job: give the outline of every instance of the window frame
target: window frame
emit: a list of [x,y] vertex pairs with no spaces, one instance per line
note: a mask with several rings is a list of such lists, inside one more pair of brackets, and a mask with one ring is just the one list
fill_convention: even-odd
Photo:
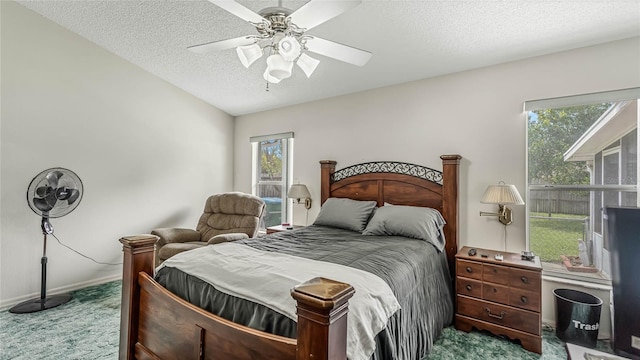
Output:
[[[282,187],[280,196],[281,204],[281,216],[278,224],[289,223],[292,216],[292,208],[290,199],[287,198],[287,192],[292,181],[293,165],[294,132],[286,132],[274,134],[257,136],[250,137],[252,160],[251,158],[252,175],[251,186],[253,195],[260,197],[258,189],[260,185],[277,185]],[[282,179],[278,181],[265,181],[260,179],[261,170],[261,144],[265,142],[281,140],[282,166]],[[264,217],[260,224],[259,231],[264,231],[267,227],[264,222]]]
[[[596,204],[596,197],[600,197],[600,204],[604,203],[605,191],[618,191],[618,205],[623,203],[623,192],[628,191],[636,192],[637,200],[636,206],[640,206],[640,169],[637,168],[636,185],[624,185],[622,169],[623,163],[621,146],[623,137],[631,131],[617,138],[618,146],[609,146],[600,151],[601,157],[599,173],[601,177],[601,185],[593,185],[593,176],[597,175],[592,173],[592,184],[576,186],[567,185],[555,186],[556,190],[590,190],[589,202],[590,209]],[[557,98],[528,101],[524,102],[524,116],[527,124],[526,128],[525,157],[526,200],[528,204],[531,198],[530,191],[546,189],[550,187],[543,185],[531,185],[529,177],[529,115],[531,111],[555,108],[559,108],[636,99],[640,105],[640,87],[621,90]],[[587,276],[568,272],[562,266],[551,263],[543,263],[543,275],[596,284],[602,284],[610,286],[611,282],[607,267],[602,266],[596,276]],[[618,153],[618,185],[603,185],[605,157]],[[526,248],[531,250],[531,210],[527,205],[526,210]],[[606,217],[600,216],[600,232],[606,232]],[[640,109],[635,130],[640,137]],[[595,155],[591,161],[592,171],[596,170],[597,159]],[[592,215],[590,232],[595,233],[595,220]],[[640,155],[640,141],[636,138],[637,151]],[[601,247],[605,248],[604,242]]]

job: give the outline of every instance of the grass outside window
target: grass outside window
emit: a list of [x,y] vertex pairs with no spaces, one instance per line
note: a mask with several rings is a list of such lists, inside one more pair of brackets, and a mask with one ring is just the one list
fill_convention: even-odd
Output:
[[554,263],[561,264],[561,255],[567,255],[578,256],[578,245],[579,241],[584,239],[585,229],[585,220],[588,224],[588,218],[583,215],[559,214],[552,214],[535,212],[531,212],[529,225],[530,231],[530,248],[535,254],[539,256],[542,262]]

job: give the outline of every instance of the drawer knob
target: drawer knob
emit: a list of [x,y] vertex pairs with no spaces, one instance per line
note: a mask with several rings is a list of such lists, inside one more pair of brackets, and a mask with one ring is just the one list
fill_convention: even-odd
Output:
[[521,298],[520,298],[522,303],[526,304],[528,301],[526,296],[521,296]]
[[495,268],[492,269],[494,273],[497,273],[497,269]]
[[485,308],[485,310],[490,317],[495,318],[501,320],[502,320],[504,316],[506,313],[503,311],[501,311],[499,315],[495,314],[492,314],[490,309],[489,308]]
[[493,292],[496,293],[497,293],[498,290],[495,288],[493,288]]
[[521,276],[521,281],[526,284],[528,283],[528,278],[525,276]]
[[471,271],[473,270],[469,267],[466,267],[466,271],[469,273],[473,272]]
[[469,291],[473,290],[472,289],[472,286],[470,285],[466,285],[466,289]]

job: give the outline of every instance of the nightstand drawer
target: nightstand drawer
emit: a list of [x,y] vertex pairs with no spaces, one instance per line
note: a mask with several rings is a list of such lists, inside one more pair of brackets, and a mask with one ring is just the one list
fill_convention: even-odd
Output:
[[482,278],[482,263],[470,261],[462,260],[457,260],[457,264],[456,268],[457,275],[463,277],[476,279],[481,280]]
[[459,295],[457,296],[458,312],[459,314],[471,317],[480,320],[533,334],[540,335],[540,315],[541,314],[504,305],[500,305],[490,302]]
[[458,277],[457,280],[457,293],[474,297],[481,298],[482,296],[482,282],[477,280],[469,279]]
[[486,300],[498,302],[504,304],[509,304],[509,287],[501,285],[484,282],[483,285],[483,294],[482,298]]
[[497,265],[489,264],[483,264],[483,280],[486,281],[498,284],[507,285],[509,284],[509,272],[510,268],[506,266]]
[[539,292],[541,288],[541,276],[540,272],[514,268],[512,268],[510,272],[509,279],[509,284],[511,287],[515,287],[526,290],[531,291]]
[[540,295],[539,293],[515,288],[511,288],[509,296],[509,305],[515,306],[521,308],[539,312],[541,311],[540,302]]

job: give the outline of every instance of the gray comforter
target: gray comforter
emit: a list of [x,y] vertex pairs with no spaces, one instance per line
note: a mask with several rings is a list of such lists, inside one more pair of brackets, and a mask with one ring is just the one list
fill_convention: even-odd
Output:
[[[453,316],[452,280],[449,274],[445,254],[438,252],[433,245],[421,240],[388,236],[364,236],[356,232],[323,226],[309,226],[304,228],[241,241],[245,244],[263,251],[274,251],[316,260],[346,265],[373,273],[388,283],[401,306],[401,310],[391,317],[386,327],[376,338],[376,351],[371,359],[419,359],[426,355],[443,328],[451,323]],[[164,267],[156,275],[156,280],[172,292],[195,305],[227,319],[256,329],[292,338],[296,337],[296,325],[294,321],[263,306],[219,292],[208,283],[174,268]]]

